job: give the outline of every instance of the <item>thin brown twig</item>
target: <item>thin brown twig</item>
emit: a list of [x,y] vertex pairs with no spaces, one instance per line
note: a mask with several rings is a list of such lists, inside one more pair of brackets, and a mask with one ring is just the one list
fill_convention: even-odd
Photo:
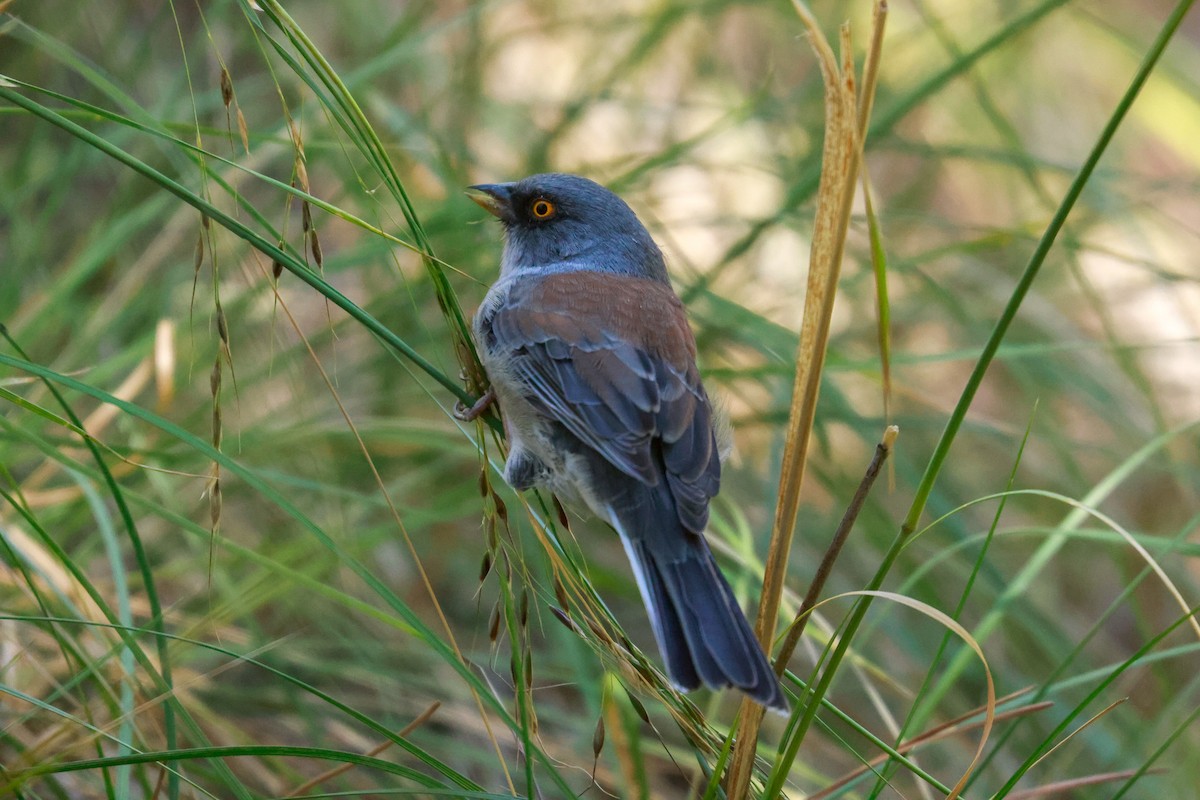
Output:
[[[1065,796],[1080,788],[1129,778],[1139,773],[1137,769],[1103,773],[1071,779],[1067,779],[1008,794],[1006,800],[1033,800],[1037,798]],[[1152,768],[1143,774],[1162,774],[1168,771],[1162,768]]]
[[881,440],[876,447],[874,455],[855,493],[852,498],[818,567],[816,573],[779,650],[775,663],[776,672],[781,678],[804,631],[811,612],[818,600],[836,561],[853,527],[871,489],[898,436],[899,428],[893,425],[887,427]]

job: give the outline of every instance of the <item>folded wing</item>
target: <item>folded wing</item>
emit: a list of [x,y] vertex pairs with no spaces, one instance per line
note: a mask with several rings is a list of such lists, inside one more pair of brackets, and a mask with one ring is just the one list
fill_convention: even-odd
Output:
[[527,399],[623,473],[650,487],[666,480],[683,528],[701,534],[707,522],[708,504],[719,488],[720,466],[710,406],[694,363],[695,347],[682,305],[669,286],[651,280],[594,272],[570,272],[519,283],[490,320],[489,337],[514,355],[514,369],[528,388]]

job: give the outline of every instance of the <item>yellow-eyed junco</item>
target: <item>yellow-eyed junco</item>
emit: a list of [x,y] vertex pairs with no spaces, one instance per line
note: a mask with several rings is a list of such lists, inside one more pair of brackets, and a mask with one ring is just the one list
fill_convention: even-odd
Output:
[[670,678],[681,689],[734,686],[767,707],[786,712],[788,701],[703,536],[710,500],[718,491],[721,469],[711,407],[695,362],[696,346],[682,304],[671,287],[661,251],[631,209],[617,195],[584,177],[542,173],[517,182],[470,186],[470,197],[503,222],[505,241],[499,279],[488,293],[473,322],[480,354],[504,417],[510,448],[503,477],[517,491],[541,486],[569,500],[579,500],[618,531],[624,544]]

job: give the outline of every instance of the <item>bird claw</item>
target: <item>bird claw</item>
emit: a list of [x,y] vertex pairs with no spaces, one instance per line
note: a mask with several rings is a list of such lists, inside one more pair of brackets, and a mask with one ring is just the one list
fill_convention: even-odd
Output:
[[454,407],[453,414],[456,419],[465,422],[470,422],[475,420],[485,412],[496,400],[494,389],[490,386],[476,401],[472,406],[468,407],[461,401],[457,401]]

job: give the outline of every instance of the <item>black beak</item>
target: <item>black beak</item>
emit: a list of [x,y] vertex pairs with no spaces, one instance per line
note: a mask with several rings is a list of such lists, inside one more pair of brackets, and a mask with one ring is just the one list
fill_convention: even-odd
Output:
[[480,184],[468,187],[466,192],[467,196],[487,211],[502,220],[508,220],[512,218],[511,199],[512,184]]

